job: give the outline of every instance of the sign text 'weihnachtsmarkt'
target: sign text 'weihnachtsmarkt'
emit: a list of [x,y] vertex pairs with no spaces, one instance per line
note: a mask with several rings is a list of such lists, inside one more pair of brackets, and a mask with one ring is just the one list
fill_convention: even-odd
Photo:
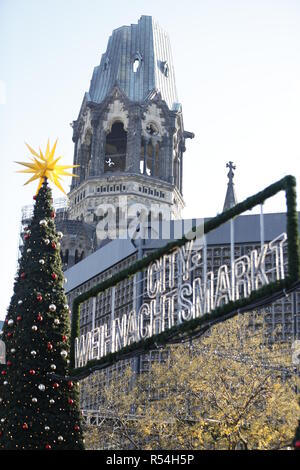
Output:
[[104,358],[107,354],[116,352],[130,344],[160,333],[176,325],[210,313],[216,308],[229,302],[249,297],[251,293],[272,282],[285,278],[285,260],[283,248],[287,241],[287,233],[282,233],[272,241],[264,244],[258,249],[254,249],[246,255],[233,259],[230,263],[221,265],[218,269],[209,270],[204,246],[195,249],[193,240],[189,241],[184,245],[152,262],[144,273],[144,289],[143,302],[138,309],[130,310],[119,318],[112,318],[110,322],[106,323],[75,339],[75,367],[81,367],[91,360]]

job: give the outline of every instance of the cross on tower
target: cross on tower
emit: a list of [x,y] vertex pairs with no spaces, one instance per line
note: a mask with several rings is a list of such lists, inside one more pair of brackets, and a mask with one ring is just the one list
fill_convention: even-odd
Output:
[[227,175],[230,181],[231,184],[234,176],[234,174],[233,170],[237,169],[236,168],[236,166],[232,163],[234,162],[230,161],[226,164],[226,168],[230,168],[229,169],[228,175]]

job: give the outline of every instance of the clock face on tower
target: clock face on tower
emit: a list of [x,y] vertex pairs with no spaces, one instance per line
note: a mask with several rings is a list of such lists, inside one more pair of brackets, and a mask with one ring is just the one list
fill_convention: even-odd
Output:
[[158,128],[152,123],[151,123],[146,126],[146,130],[149,135],[158,135]]

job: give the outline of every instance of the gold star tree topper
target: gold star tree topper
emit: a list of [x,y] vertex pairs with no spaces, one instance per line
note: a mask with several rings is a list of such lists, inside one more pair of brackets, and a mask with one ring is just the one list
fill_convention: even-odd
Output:
[[44,155],[39,147],[39,154],[33,149],[26,143],[25,143],[27,147],[33,156],[34,157],[30,156],[32,163],[20,162],[15,162],[28,168],[24,170],[16,171],[19,173],[33,173],[33,176],[23,185],[26,185],[35,180],[39,179],[39,182],[36,194],[38,194],[39,190],[42,185],[45,178],[47,178],[51,181],[65,194],[66,193],[60,183],[61,179],[61,176],[71,176],[78,177],[78,175],[64,171],[71,168],[79,167],[81,165],[57,165],[62,156],[54,158],[57,142],[56,140],[51,150],[50,147],[49,138],[47,144],[46,150]]

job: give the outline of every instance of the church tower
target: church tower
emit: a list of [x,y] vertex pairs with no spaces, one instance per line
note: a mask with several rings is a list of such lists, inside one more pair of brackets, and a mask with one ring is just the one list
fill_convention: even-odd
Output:
[[102,205],[110,204],[115,205],[118,211],[137,203],[143,204],[150,212],[153,206],[161,208],[160,217],[172,219],[179,219],[184,205],[182,189],[183,169],[183,156],[186,139],[193,138],[194,134],[184,131],[182,111],[177,95],[172,57],[169,37],[151,16],[142,16],[137,24],[121,27],[113,31],[99,65],[95,67],[89,89],[85,94],[77,120],[73,122],[74,164],[79,164],[77,171],[78,178],[73,178],[70,193],[69,219],[81,220],[88,224],[96,225],[98,221],[97,208]]

